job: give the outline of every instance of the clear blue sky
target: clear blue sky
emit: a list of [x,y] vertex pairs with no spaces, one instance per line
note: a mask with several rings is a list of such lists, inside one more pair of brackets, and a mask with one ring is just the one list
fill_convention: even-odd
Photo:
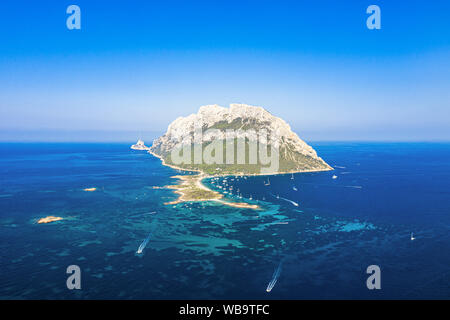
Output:
[[[114,140],[132,140],[141,132],[146,139],[166,130],[168,124],[177,117],[195,112],[203,104],[219,104],[225,106],[233,102],[260,105],[289,122],[294,130],[305,140],[450,140],[450,1],[380,1],[376,0],[334,1],[186,1],[34,1],[0,1],[0,140]],[[67,30],[66,25],[66,7],[75,3],[81,7],[82,30]],[[371,3],[381,7],[381,30],[368,30],[366,26],[366,9]]]

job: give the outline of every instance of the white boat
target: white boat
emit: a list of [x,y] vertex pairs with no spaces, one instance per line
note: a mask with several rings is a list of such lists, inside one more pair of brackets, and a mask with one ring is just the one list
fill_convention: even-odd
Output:
[[270,180],[269,177],[267,183],[264,183],[265,186],[269,186],[270,184]]
[[335,174],[334,176],[333,174],[332,179],[337,179],[338,178]]
[[293,190],[296,191],[298,191],[298,189],[294,186],[293,185]]
[[292,180],[294,180],[294,176],[292,172],[291,179]]
[[411,241],[415,240],[417,238],[414,237],[412,232],[411,231],[411,236],[410,237]]

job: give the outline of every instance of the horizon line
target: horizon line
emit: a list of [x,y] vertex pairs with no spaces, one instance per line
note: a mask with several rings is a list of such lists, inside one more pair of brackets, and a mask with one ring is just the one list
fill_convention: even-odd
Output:
[[[402,139],[389,140],[379,139],[381,140],[367,139],[307,139],[309,140],[301,139],[308,143],[338,143],[342,142],[349,143],[450,143],[450,139],[447,140],[445,139],[440,140],[436,139],[400,140]],[[112,140],[97,140],[99,141],[85,140],[62,141],[52,140],[0,140],[0,144],[14,144],[18,143],[25,144],[107,144],[123,144],[134,143],[134,140],[127,141],[123,140],[122,141]]]

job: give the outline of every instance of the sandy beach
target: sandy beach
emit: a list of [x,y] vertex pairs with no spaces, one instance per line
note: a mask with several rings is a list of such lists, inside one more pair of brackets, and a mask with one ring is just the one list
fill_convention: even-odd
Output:
[[206,178],[215,177],[244,176],[263,176],[280,175],[298,173],[311,172],[328,171],[333,169],[308,170],[287,172],[266,173],[254,174],[245,174],[241,173],[231,174],[220,174],[208,175],[198,170],[181,168],[174,165],[168,164],[165,161],[162,157],[149,150],[148,153],[160,159],[163,165],[170,167],[177,170],[189,172],[198,172],[198,175],[180,175],[172,177],[177,178],[181,180],[181,183],[177,185],[166,186],[163,188],[168,188],[174,190],[175,193],[179,194],[179,199],[165,204],[175,204],[190,201],[216,201],[222,204],[234,207],[241,208],[260,209],[259,205],[253,205],[243,202],[241,203],[231,202],[223,200],[223,195],[206,187],[202,184],[202,180]]
[[49,216],[42,218],[37,221],[38,224],[44,224],[53,222],[63,220],[63,218],[61,217],[52,216]]
[[215,201],[228,206],[239,208],[260,209],[259,205],[254,205],[243,202],[240,203],[228,201],[223,200],[223,195],[216,191],[211,190],[202,184],[202,180],[208,177],[208,176],[201,174],[197,175],[179,175],[171,177],[182,180],[179,184],[167,186],[165,187],[174,190],[180,197],[176,200],[164,204],[171,205],[177,204],[182,202],[197,201]]

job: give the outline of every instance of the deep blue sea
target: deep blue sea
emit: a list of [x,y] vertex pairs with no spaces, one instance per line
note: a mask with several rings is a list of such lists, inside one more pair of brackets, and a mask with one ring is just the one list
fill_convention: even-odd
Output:
[[[288,175],[270,176],[270,186],[264,186],[267,177],[229,178],[204,182],[213,188],[227,184],[261,206],[263,210],[239,209],[210,202],[169,205],[163,204],[178,197],[170,190],[152,188],[176,183],[177,171],[161,165],[160,160],[144,152],[132,151],[127,144],[0,144],[0,298],[5,299],[352,299],[409,299],[450,298],[450,143],[354,143],[312,143],[322,158],[334,167],[336,171]],[[81,290],[67,290],[66,267],[77,264],[81,270]],[[368,265],[378,265],[381,270],[381,290],[368,290],[366,285]],[[65,220],[47,224],[36,224],[37,219],[50,215],[61,216]],[[270,294],[265,291],[279,265],[279,277]],[[147,237],[148,242],[141,255],[135,252]],[[90,187],[97,187],[95,192],[82,191]],[[287,200],[299,203],[298,207]]]

